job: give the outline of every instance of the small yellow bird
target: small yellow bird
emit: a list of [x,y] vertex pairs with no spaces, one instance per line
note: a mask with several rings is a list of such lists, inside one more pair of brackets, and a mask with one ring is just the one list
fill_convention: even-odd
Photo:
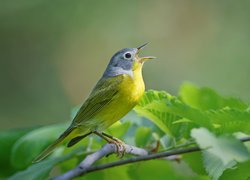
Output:
[[67,146],[71,147],[85,137],[93,133],[99,136],[109,142],[118,145],[122,142],[113,137],[102,132],[104,130],[126,115],[138,102],[144,93],[145,87],[142,75],[142,67],[145,61],[156,58],[151,56],[143,57],[139,57],[138,55],[141,49],[143,49],[147,44],[147,43],[137,48],[126,48],[119,51],[113,55],[103,75],[79,110],[68,129],[52,144],[43,151],[33,162],[39,162],[51,153],[54,149],[65,141],[69,141]]

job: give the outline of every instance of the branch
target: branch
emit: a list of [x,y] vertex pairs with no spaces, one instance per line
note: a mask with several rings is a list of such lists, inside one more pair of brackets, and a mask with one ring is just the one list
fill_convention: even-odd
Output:
[[[80,176],[89,172],[89,168],[91,168],[91,165],[95,162],[103,157],[107,156],[116,152],[117,152],[117,148],[116,145],[112,144],[105,144],[100,150],[95,152],[95,153],[89,155],[75,168],[67,172],[66,173],[54,178],[54,180],[66,180],[71,179],[75,177]],[[148,151],[147,151],[144,149],[136,147],[130,145],[124,144],[125,153],[130,154],[137,156],[144,156],[148,155]]]
[[[172,151],[158,153],[154,154],[150,154],[144,149],[125,144],[125,152],[128,154],[139,156],[140,157],[134,157],[124,160],[117,161],[106,164],[99,165],[95,166],[91,166],[93,163],[105,156],[112,154],[116,152],[117,148],[114,144],[106,144],[98,151],[94,153],[89,155],[75,168],[65,173],[54,178],[54,180],[67,180],[72,179],[76,177],[84,175],[88,173],[113,167],[132,163],[137,162],[166,157],[170,160],[176,159],[180,158],[177,155],[193,152],[202,151],[200,150],[203,150],[198,147],[191,147],[183,149],[172,150]],[[250,136],[244,138],[238,139],[243,142],[250,141]]]

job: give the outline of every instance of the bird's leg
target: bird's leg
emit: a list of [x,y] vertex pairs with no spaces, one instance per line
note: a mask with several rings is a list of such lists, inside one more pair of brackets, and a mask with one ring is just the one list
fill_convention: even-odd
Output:
[[124,143],[124,142],[117,138],[103,132],[102,131],[102,135],[107,137],[111,139],[112,140],[115,145],[116,143],[118,156],[122,158],[123,157],[125,153],[125,148],[126,150]]
[[116,146],[118,157],[122,157],[121,158],[124,156],[125,152],[125,147],[124,142],[119,139],[107,134],[103,132],[100,133],[96,131],[94,133],[105,140],[106,141],[111,144],[114,144]]
[[103,132],[101,134],[106,137],[108,137],[108,138],[118,142],[122,142],[122,143],[124,142],[119,139],[110,135]]
[[102,135],[103,134],[96,131],[92,132],[97,135],[109,143],[113,143],[110,141],[111,140],[106,137]]

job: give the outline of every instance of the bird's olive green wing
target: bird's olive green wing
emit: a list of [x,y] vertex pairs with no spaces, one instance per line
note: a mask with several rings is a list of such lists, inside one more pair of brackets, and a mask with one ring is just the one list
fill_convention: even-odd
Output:
[[[63,143],[65,138],[78,126],[84,125],[85,121],[90,119],[94,116],[112,100],[119,90],[119,85],[122,81],[124,76],[120,75],[112,78],[102,78],[97,84],[93,90],[88,98],[82,106],[78,112],[71,125],[58,139],[41,153],[33,162],[38,162],[45,158],[47,156],[58,146]],[[69,147],[75,144],[83,138],[90,134],[86,132],[86,134],[82,136],[78,136],[73,138],[68,144]]]
[[94,88],[91,93],[78,112],[73,121],[72,125],[75,126],[84,125],[84,121],[88,120],[95,116],[101,109],[105,108],[106,105],[110,103],[115,96],[119,90],[119,86],[122,81],[124,77],[124,75],[118,75],[120,76],[106,78],[102,78],[97,84]]

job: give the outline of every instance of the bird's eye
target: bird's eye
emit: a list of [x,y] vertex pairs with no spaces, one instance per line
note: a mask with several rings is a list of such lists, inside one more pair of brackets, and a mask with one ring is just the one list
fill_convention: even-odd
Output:
[[132,55],[130,54],[132,53],[125,53],[124,55],[125,59],[130,59]]

